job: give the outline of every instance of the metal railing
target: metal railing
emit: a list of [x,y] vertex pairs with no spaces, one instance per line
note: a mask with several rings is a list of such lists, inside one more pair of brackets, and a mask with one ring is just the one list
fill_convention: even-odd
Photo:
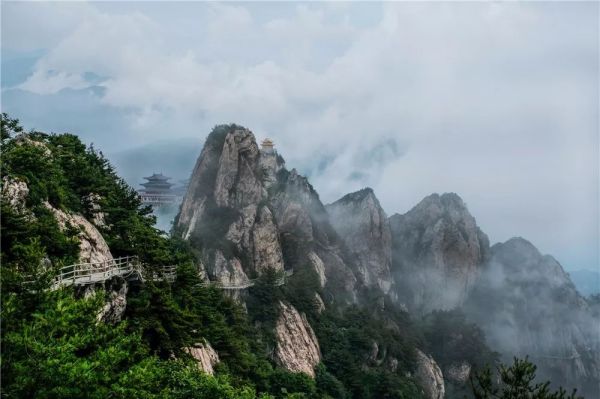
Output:
[[[81,263],[62,267],[57,275],[50,284],[50,289],[53,290],[63,287],[74,285],[78,286],[87,285],[103,282],[115,276],[132,279],[174,282],[177,275],[177,265],[161,266],[160,271],[152,270],[144,266],[139,260],[138,256],[124,256],[107,261],[91,263]],[[258,279],[252,279],[236,285],[224,285],[219,282],[208,282],[209,285],[213,285],[225,290],[237,290],[246,289],[254,286]],[[276,286],[280,286],[284,284],[287,277],[293,275],[293,270],[286,270],[281,278],[276,282]],[[32,278],[28,278],[25,284],[30,284],[36,281]]]
[[87,285],[105,281],[115,276],[141,278],[142,267],[137,256],[126,256],[117,258],[107,261],[91,263],[83,263],[66,266],[60,269],[58,274],[55,278],[51,285],[51,289],[72,285]]

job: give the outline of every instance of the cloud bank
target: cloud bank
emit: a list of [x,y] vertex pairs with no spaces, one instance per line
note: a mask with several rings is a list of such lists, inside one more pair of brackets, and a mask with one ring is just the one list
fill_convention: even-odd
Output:
[[6,3],[2,6],[3,83],[17,67],[30,72],[21,79],[9,79],[2,89],[3,109],[21,118],[28,127],[75,132],[110,153],[169,139],[204,136],[215,124],[234,122],[250,127],[258,137],[271,136],[290,165],[309,175],[325,203],[333,201],[349,191],[371,185],[388,213],[405,212],[430,192],[458,192],[494,242],[518,235],[526,236],[543,251],[552,253],[569,268],[598,268],[598,182],[598,4],[594,3],[335,3],[329,4],[179,3],[175,6],[158,3]]

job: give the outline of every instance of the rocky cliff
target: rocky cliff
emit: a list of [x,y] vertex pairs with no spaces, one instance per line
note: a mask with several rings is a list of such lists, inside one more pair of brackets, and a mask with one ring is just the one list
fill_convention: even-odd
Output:
[[10,178],[9,176],[5,176],[2,180],[2,187],[1,192],[2,198],[6,200],[7,204],[13,208],[17,213],[22,214],[27,213],[26,204],[26,199],[29,193],[29,189],[26,183],[20,179]]
[[479,228],[462,200],[458,195],[452,193],[440,195],[433,193],[404,215],[395,214],[390,219],[393,248],[393,272],[396,283],[399,299],[412,311],[423,313],[436,309],[452,309],[462,304],[477,278],[479,269],[486,259],[489,251],[489,242],[487,237]]
[[[271,149],[259,150],[253,132],[235,125],[219,126],[209,135],[197,162],[179,214],[175,222],[174,233],[190,243],[201,259],[200,269],[206,269],[209,279],[230,286],[246,286],[249,280],[260,276],[267,270],[313,270],[322,288],[330,301],[355,301],[357,279],[342,243],[330,223],[328,215],[316,192],[306,179],[294,169],[287,171],[282,158]],[[279,313],[275,326],[276,348],[274,356],[277,362],[290,371],[302,372],[314,377],[314,367],[320,360],[319,343],[307,319],[289,304],[281,302],[278,307]],[[242,298],[238,289],[236,297]],[[322,300],[318,304],[326,307]]]
[[513,238],[504,243],[494,245],[491,249],[491,257],[484,269],[466,305],[467,313],[482,326],[492,346],[508,357],[512,355],[522,357],[527,356],[538,365],[542,376],[564,386],[578,386],[589,398],[599,395],[600,356],[600,320],[593,315],[585,299],[580,295],[560,264],[551,256],[543,255],[529,242],[521,238]]
[[185,348],[184,349],[185,352],[192,356],[196,363],[199,369],[210,375],[214,375],[214,367],[221,361],[217,353],[207,341],[203,343],[197,343],[193,346]]
[[318,195],[306,178],[298,174],[293,168],[290,172],[283,170],[278,174],[278,183],[270,190],[272,194],[271,200],[278,226],[286,257],[290,267],[294,268],[309,265],[319,277],[322,286],[333,292],[338,299],[352,301],[356,300],[356,291],[357,279],[354,273],[351,259],[345,251],[337,234],[331,225],[329,216]]
[[[387,217],[371,189],[365,189],[348,195],[325,207],[309,181],[294,169],[288,170],[277,152],[260,150],[252,132],[235,124],[216,127],[209,136],[197,162],[173,232],[189,242],[201,259],[198,266],[200,272],[206,271],[209,278],[227,285],[243,285],[267,270],[312,270],[319,281],[319,312],[335,304],[361,303],[361,287],[379,289],[417,317],[435,310],[462,308],[485,329],[493,348],[507,355],[528,356],[543,365],[544,373],[568,386],[593,384],[598,373],[598,340],[592,337],[595,326],[584,299],[579,295],[558,263],[550,257],[544,256],[523,240],[513,240],[490,248],[489,241],[457,194],[430,195],[405,214]],[[319,344],[307,319],[288,303],[281,302],[275,330],[276,340],[275,360],[289,370],[314,375],[314,367],[320,360]],[[444,397],[444,384],[440,369],[431,357],[419,353],[416,374],[430,399]],[[464,384],[471,370],[471,363],[458,362],[446,368],[451,381]]]
[[392,285],[391,271],[392,257],[392,248],[390,224],[387,217],[372,189],[366,188],[357,192],[349,194],[326,207],[333,226],[344,242],[355,261],[358,277],[364,285],[378,287],[385,293],[389,292]]
[[315,376],[314,367],[321,361],[321,355],[318,342],[314,332],[307,320],[305,316],[300,314],[293,306],[280,302],[280,314],[276,324],[275,334],[277,343],[275,353],[275,360],[282,366],[288,370],[294,372],[301,372],[313,377]]
[[209,278],[227,285],[242,285],[251,278],[258,276],[266,269],[282,270],[308,265],[317,273],[322,284],[352,297],[356,279],[331,225],[326,211],[317,194],[307,180],[295,170],[287,171],[283,159],[273,151],[259,151],[253,132],[235,125],[219,126],[210,134],[198,159],[185,197],[175,224],[175,232],[192,244],[200,253]]
[[[104,238],[95,225],[80,214],[65,211],[54,207],[49,202],[45,201],[42,206],[50,211],[62,231],[73,230],[79,246],[78,262],[83,264],[82,268],[91,267],[90,263],[112,262],[113,258],[111,251]],[[76,289],[77,295],[86,297],[94,294],[100,288],[105,294],[105,302],[97,315],[97,321],[114,324],[119,322],[124,314],[127,303],[128,283],[118,276],[105,282]],[[35,220],[35,215],[27,206],[27,198],[30,190],[23,180],[5,177],[2,182],[2,198],[11,208],[31,221]],[[97,212],[93,220],[104,226],[103,215],[98,205],[94,205]],[[30,144],[36,142],[29,140],[24,140],[21,145]],[[50,261],[46,258],[46,262],[50,265]],[[97,200],[97,195],[92,198]]]
[[45,201],[44,206],[53,213],[61,229],[65,230],[68,228],[75,228],[79,230],[77,237],[79,241],[79,263],[92,263],[111,262],[113,259],[110,249],[102,235],[93,224],[81,215],[63,211],[54,207]]
[[176,231],[192,243],[195,248],[202,249],[203,264],[206,268],[210,278],[221,282],[226,285],[237,285],[246,283],[249,278],[268,268],[283,271],[283,258],[277,230],[273,216],[265,200],[267,196],[266,188],[263,184],[263,178],[267,172],[260,162],[261,155],[252,132],[233,125],[215,130],[209,137],[201,153],[191,178],[189,187],[176,222]]
[[415,377],[422,387],[424,396],[427,399],[444,399],[445,393],[444,378],[441,370],[433,358],[427,355],[421,351],[417,349],[417,368],[415,373]]

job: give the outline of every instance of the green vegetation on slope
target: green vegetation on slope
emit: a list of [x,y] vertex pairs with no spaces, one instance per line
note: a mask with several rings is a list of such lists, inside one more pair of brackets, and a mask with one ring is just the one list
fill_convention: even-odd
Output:
[[[302,256],[292,249],[304,247],[285,241],[286,264],[293,264],[295,272],[284,286],[277,286],[278,274],[267,271],[250,291],[247,312],[216,288],[202,285],[195,267],[195,256],[187,243],[171,238],[155,228],[150,208],[142,205],[135,191],[119,178],[101,152],[86,146],[74,135],[33,132],[23,135],[17,120],[2,114],[2,157],[0,166],[3,187],[9,181],[25,182],[29,191],[21,211],[2,197],[1,293],[2,347],[2,397],[11,398],[407,398],[421,398],[421,390],[410,376],[414,371],[414,348],[422,346],[439,358],[442,366],[458,357],[462,346],[469,347],[469,361],[481,361],[476,352],[490,354],[479,331],[453,313],[437,313],[426,318],[422,326],[415,325],[406,314],[376,292],[366,292],[360,306],[331,306],[321,311],[315,294],[323,296],[317,275],[302,263]],[[142,284],[130,284],[123,320],[111,326],[96,319],[108,293],[99,287],[91,296],[71,287],[51,292],[45,289],[60,266],[76,263],[79,256],[78,228],[71,226],[60,227],[46,203],[65,212],[81,214],[90,221],[101,211],[105,222],[97,226],[115,256],[137,255],[149,266],[179,264],[175,283],[146,281]],[[308,317],[320,342],[324,362],[317,366],[315,379],[278,368],[271,360],[274,342],[273,331],[280,300],[289,302]],[[207,340],[221,357],[214,377],[201,372],[184,348]],[[199,248],[223,248],[223,227],[232,216],[220,209],[214,209],[215,222],[198,238]],[[225,134],[232,126],[218,126],[206,142],[210,146],[222,146]],[[449,351],[439,343],[447,342],[457,330],[463,339]],[[491,389],[484,374],[479,380],[479,390]],[[23,284],[34,276],[34,284]]]
[[574,399],[581,399],[574,390],[569,394],[562,387],[553,392],[549,387],[551,382],[535,382],[537,367],[526,359],[519,359],[515,358],[511,366],[501,365],[498,368],[496,377],[489,368],[485,368],[482,372],[478,373],[472,378],[471,383],[473,394],[475,399]]
[[[241,308],[218,290],[200,285],[191,254],[185,243],[171,239],[153,227],[155,221],[148,207],[143,207],[134,190],[118,177],[101,153],[82,144],[76,136],[68,134],[55,135],[33,132],[23,135],[17,121],[2,114],[2,179],[25,182],[29,191],[24,212],[17,210],[2,196],[2,396],[17,398],[141,397],[146,398],[208,397],[220,398],[255,397],[257,391],[276,397],[285,397],[296,392],[311,394],[317,390],[312,380],[275,368],[267,358],[265,349],[253,342],[254,331]],[[114,255],[137,255],[148,265],[179,264],[178,277],[174,284],[148,282],[131,286],[124,320],[114,326],[97,323],[96,317],[102,302],[102,292],[89,299],[80,298],[76,290],[70,288],[52,292],[44,290],[58,266],[76,263],[78,256],[77,228],[69,228],[62,230],[44,203],[67,212],[79,213],[91,220],[93,211],[84,200],[92,193],[97,195],[106,224],[98,227]],[[182,348],[207,339],[218,352],[222,360],[215,378],[201,373]],[[22,284],[32,276],[36,276],[39,283],[32,285]]]

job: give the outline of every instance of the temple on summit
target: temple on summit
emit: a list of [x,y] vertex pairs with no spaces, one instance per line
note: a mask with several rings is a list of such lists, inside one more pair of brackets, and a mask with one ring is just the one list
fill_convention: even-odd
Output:
[[266,153],[272,153],[274,150],[274,142],[268,138],[265,138],[261,143],[261,150]]

